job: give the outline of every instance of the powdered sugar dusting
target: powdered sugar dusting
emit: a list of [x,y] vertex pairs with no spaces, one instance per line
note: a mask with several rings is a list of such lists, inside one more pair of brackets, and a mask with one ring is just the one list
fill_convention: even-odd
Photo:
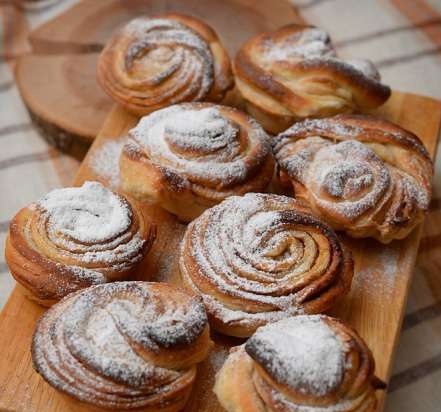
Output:
[[349,64],[357,70],[362,73],[367,77],[369,77],[378,81],[382,80],[381,79],[380,73],[378,71],[375,66],[371,61],[364,59],[350,59],[345,61],[348,65]]
[[93,152],[92,156],[89,161],[89,164],[95,174],[104,179],[111,188],[118,188],[120,181],[120,174],[119,161],[122,149],[127,140],[127,136],[116,140],[109,140]]
[[80,187],[57,189],[49,193],[32,206],[35,211],[24,230],[25,237],[32,244],[43,236],[50,252],[47,257],[49,264],[53,266],[51,276],[51,282],[59,298],[73,291],[86,286],[123,278],[142,258],[146,249],[155,238],[152,225],[145,225],[142,231],[133,214],[133,209],[128,201],[97,182],[87,181]]
[[409,167],[411,155],[407,148],[414,150],[424,156],[425,150],[416,138],[404,131],[392,133],[379,127],[374,121],[371,126],[362,127],[352,126],[356,119],[347,122],[344,118],[331,118],[320,120],[308,120],[296,124],[278,136],[274,145],[275,156],[281,169],[296,183],[302,184],[299,192],[309,202],[313,208],[330,221],[335,228],[348,230],[356,236],[374,236],[388,241],[398,232],[406,228],[410,231],[420,220],[423,211],[427,210],[430,199],[430,188],[427,183],[431,171],[420,163],[420,156],[413,167]]
[[344,372],[348,366],[345,359],[345,344],[323,320],[320,316],[299,316],[282,320],[258,329],[245,345],[246,350],[250,356],[269,372],[276,381],[296,391],[306,394],[312,394],[318,396],[323,396],[334,390],[341,384]]
[[[404,265],[403,259],[400,260],[400,256],[399,249],[393,244],[382,247],[381,250],[370,251],[371,249],[364,250],[364,257],[363,262],[370,262],[370,265],[363,265],[360,267],[356,266],[355,275],[356,273],[355,281],[359,283],[367,295],[378,295],[378,293],[382,293],[389,297],[393,294],[397,278],[399,275],[399,269],[401,265]],[[378,287],[381,283],[381,292],[378,291]]]
[[272,41],[265,45],[267,53],[265,57],[269,60],[286,60],[298,58],[329,57],[333,57],[336,55],[331,45],[329,35],[323,30],[315,28],[310,28],[293,34],[283,38],[283,40],[276,43]]
[[222,348],[218,347],[210,353],[210,355],[208,359],[215,373],[221,368],[225,361],[228,355],[228,349],[224,347]]
[[430,193],[425,186],[419,184],[412,176],[408,175],[403,172],[400,172],[402,179],[403,191],[406,197],[416,204],[418,208],[425,211],[429,208],[431,197]]
[[311,163],[307,180],[311,185],[311,190],[318,205],[323,205],[324,208],[330,208],[345,217],[351,219],[357,218],[367,210],[375,206],[389,187],[391,179],[388,169],[373,151],[358,141],[349,140],[319,150]]
[[[92,402],[98,406],[115,409],[126,409],[151,405],[158,396],[178,389],[183,384],[187,386],[190,372],[188,368],[169,368],[156,365],[154,361],[147,361],[142,351],[149,350],[157,353],[164,348],[192,344],[206,327],[207,320],[204,308],[200,301],[165,285],[142,282],[118,282],[90,288],[68,297],[50,309],[38,325],[33,340],[33,360],[36,368],[50,384],[83,401]],[[183,353],[182,362],[187,362]]]
[[[126,69],[130,72],[138,59],[141,64],[150,66],[149,72],[151,77],[143,79],[147,85],[159,85],[166,79],[177,77],[180,85],[186,85],[181,92],[176,92],[176,87],[168,90],[160,86],[159,91],[164,95],[150,96],[154,101],[170,99],[174,102],[185,101],[189,99],[195,101],[202,100],[209,92],[213,84],[214,76],[214,69],[212,52],[207,42],[193,29],[173,19],[140,17],[133,20],[123,28],[123,32],[134,37],[127,49],[125,63]],[[154,89],[150,87],[149,91],[153,94]],[[176,93],[172,97],[171,93]]]
[[131,220],[132,212],[114,193],[97,182],[85,182],[81,187],[57,189],[49,193],[37,203],[49,215],[48,220],[50,233],[54,236],[65,236],[86,243],[104,241],[109,240],[127,230]]
[[141,119],[137,126],[129,132],[130,136],[143,148],[151,161],[175,171],[187,178],[190,182],[199,184],[208,181],[210,186],[220,188],[242,182],[251,173],[255,173],[254,169],[264,161],[270,151],[267,136],[260,126],[250,120],[245,141],[241,133],[241,126],[229,120],[225,112],[232,109],[222,108],[215,106],[197,106],[189,104],[181,104],[157,111]]
[[[301,297],[305,287],[311,287],[325,272],[328,274],[331,257],[328,252],[321,248],[313,235],[305,227],[312,226],[314,233],[320,232],[329,242],[333,251],[342,253],[335,235],[313,217],[301,210],[295,200],[283,196],[256,194],[248,194],[241,197],[231,197],[205,212],[189,225],[183,241],[180,266],[185,283],[202,296],[209,312],[226,325],[248,327],[252,329],[260,325],[292,315],[303,313],[307,299]],[[338,265],[333,276],[327,278],[329,288],[333,288],[333,283],[338,281],[343,269]],[[235,300],[234,305],[229,304],[233,296]],[[194,264],[198,269],[197,273],[192,269]],[[242,299],[243,307],[238,304]],[[248,309],[253,304],[254,310]]]
[[[108,282],[106,278],[103,274],[96,270],[85,268],[78,266],[74,265],[70,265],[67,270],[71,273],[73,273],[75,278],[79,280],[92,284],[90,285],[97,284]],[[63,265],[58,263],[57,265],[60,271],[63,271]],[[71,281],[69,281],[73,287],[74,286]]]
[[213,137],[225,134],[225,130],[228,126],[231,132],[227,134],[233,133],[231,125],[229,125],[227,120],[223,118],[216,108],[210,106],[201,109],[197,112],[189,110],[186,112],[182,111],[177,113],[173,118],[174,122],[166,126],[168,131],[176,130],[176,133],[181,133],[187,136],[196,136],[205,135],[208,137]]
[[307,28],[299,32],[296,32],[277,41],[271,40],[267,40],[264,46],[265,53],[263,59],[268,62],[277,61],[295,61],[302,59],[306,63],[316,61],[332,62],[345,67],[346,69],[350,68],[362,76],[378,82],[380,81],[380,75],[372,62],[365,59],[355,59],[345,60],[339,59],[334,49],[333,49],[329,35],[326,31],[316,28]]
[[307,119],[303,121],[295,123],[289,128],[278,136],[277,141],[278,142],[290,136],[294,136],[299,135],[313,133],[319,136],[322,134],[326,136],[331,135],[337,136],[340,138],[350,138],[354,139],[364,131],[362,128],[336,121],[332,119]]

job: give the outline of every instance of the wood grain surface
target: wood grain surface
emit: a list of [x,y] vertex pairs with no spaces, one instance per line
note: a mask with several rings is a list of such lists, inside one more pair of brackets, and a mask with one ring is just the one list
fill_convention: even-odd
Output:
[[[383,245],[373,240],[357,240],[346,238],[342,239],[352,251],[355,259],[355,276],[351,292],[332,313],[346,320],[356,328],[372,349],[377,365],[377,374],[381,379],[388,380],[418,248],[421,228],[417,228],[407,239]],[[43,312],[42,308],[27,300],[17,287],[0,315],[0,346],[2,353],[0,360],[0,410],[29,412],[40,411],[57,412],[90,411],[96,409],[72,399],[50,387],[32,368],[29,347],[35,324]],[[158,237],[153,248],[139,268],[135,278],[169,282],[179,284],[176,250],[185,229],[173,216],[156,206],[146,203],[145,205],[158,225]],[[378,111],[379,115],[395,122],[419,135],[433,156],[435,152],[441,117],[441,106],[439,102],[415,95],[394,92],[388,103]],[[186,411],[218,412],[223,411],[211,390],[215,372],[220,366],[230,346],[238,344],[242,341],[215,335],[216,347],[209,359],[200,366],[198,380],[190,402]],[[95,179],[107,183],[92,171],[90,165],[101,146],[124,135],[137,122],[136,118],[115,105],[81,167],[74,183],[78,185],[87,180]],[[378,393],[380,400],[379,410],[383,409],[384,393]]]
[[85,156],[90,145],[100,129],[113,104],[112,100],[105,94],[96,81],[96,64],[99,53],[89,53],[85,54],[52,54],[46,55],[30,54],[18,57],[15,73],[16,82],[23,100],[35,124],[41,128],[43,136],[54,146],[81,159]]
[[104,1],[88,0],[83,0],[63,14],[39,27],[30,34],[29,39],[34,50],[39,53],[49,53],[84,52],[100,50],[104,45],[113,31],[135,17],[142,15],[153,15],[174,12],[187,14],[202,19],[215,29],[221,38],[223,43],[231,55],[235,53],[244,41],[254,35],[266,30],[271,30],[292,22],[302,22],[294,7],[287,0],[221,0],[108,0]]
[[[65,12],[29,33],[27,47],[32,50],[17,60],[16,79],[22,98],[33,119],[49,142],[64,151],[82,158],[98,132],[112,106],[113,102],[98,85],[96,78],[96,66],[99,53],[114,31],[132,19],[141,15],[156,15],[173,11],[188,14],[204,20],[216,30],[231,56],[235,54],[237,50],[248,38],[261,32],[295,22],[303,22],[287,0],[256,1],[252,0],[199,0],[83,0]],[[23,40],[21,20],[15,19],[17,23],[9,29],[17,34],[9,37]],[[7,50],[14,47],[23,52],[23,46],[14,44],[4,44]]]

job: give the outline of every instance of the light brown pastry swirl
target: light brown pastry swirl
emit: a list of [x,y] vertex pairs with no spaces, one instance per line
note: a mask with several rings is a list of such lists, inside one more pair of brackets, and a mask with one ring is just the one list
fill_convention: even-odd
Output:
[[386,101],[390,95],[390,88],[380,83],[380,76],[375,67],[370,61],[358,59],[344,60],[338,58],[333,48],[328,34],[321,29],[295,25],[288,25],[272,32],[266,32],[251,39],[243,45],[235,57],[234,66],[237,87],[246,101],[249,112],[271,133],[278,133],[290,126],[294,121],[308,117],[322,117],[377,107]]
[[47,311],[37,325],[32,342],[32,355],[34,368],[50,385],[81,401],[106,409],[121,410],[140,408],[144,411],[172,412],[182,410],[190,394],[196,375],[196,367],[208,354],[212,345],[209,335],[209,327],[202,301],[166,284],[132,281],[93,286],[70,295]]
[[203,213],[200,217],[189,224],[182,243],[180,259],[180,269],[184,284],[189,289],[203,298],[212,327],[225,334],[242,337],[250,336],[259,326],[296,314],[324,312],[349,291],[353,273],[353,264],[350,254],[342,247],[332,229],[311,214],[308,209],[294,199],[278,195],[248,194],[241,197],[231,197]]
[[97,182],[86,182],[83,186],[54,190],[38,201],[20,210],[11,223],[5,251],[6,259],[13,276],[25,289],[28,297],[47,307],[73,291],[95,284],[127,278],[152,245],[156,234],[156,227],[135,201],[129,200],[109,190]]
[[261,127],[252,119],[237,109],[205,103],[188,103],[173,106],[155,112],[141,119],[137,126],[129,132],[129,141],[123,149],[120,161],[121,179],[124,190],[140,200],[152,200],[187,222],[196,217],[206,209],[218,203],[228,196],[255,191],[264,191],[274,174],[274,162],[268,137]]
[[166,14],[152,17],[140,17],[131,21],[111,38],[99,57],[97,72],[99,82],[105,91],[115,100],[128,110],[140,116],[172,104],[191,101],[208,101],[219,102],[233,85],[233,79],[229,58],[215,32],[206,24],[195,18],[178,14]]
[[366,116],[341,115],[336,117],[320,120],[308,120],[295,125],[277,137],[274,147],[282,181],[291,182],[294,188],[295,196],[307,202],[314,211],[328,221],[334,229],[344,230],[352,237],[373,237],[385,243],[406,237],[423,219],[431,198],[431,179],[433,172],[433,166],[429,155],[420,140],[413,134],[389,122]]
[[259,328],[244,346],[233,349],[216,378],[214,390],[222,406],[229,412],[375,412],[377,403],[374,389],[384,389],[385,384],[374,376],[375,364],[370,350],[356,332],[341,321],[324,315],[303,316],[284,319],[272,324]]

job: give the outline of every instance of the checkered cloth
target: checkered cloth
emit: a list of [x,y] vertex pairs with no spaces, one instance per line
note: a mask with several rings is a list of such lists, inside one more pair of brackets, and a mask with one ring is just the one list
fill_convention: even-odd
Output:
[[[374,61],[380,69],[384,82],[396,89],[441,98],[441,1],[436,0],[291,0],[305,20],[329,31],[337,50],[342,56],[365,57]],[[0,51],[0,248],[3,249],[9,221],[16,211],[53,188],[68,185],[72,180],[79,165],[77,161],[49,147],[34,129],[16,88],[11,70],[14,64],[14,56],[28,51],[26,40],[27,31],[58,14],[74,3],[74,0],[41,0],[42,8],[23,7],[23,3],[30,5],[33,1],[0,0],[2,44]],[[434,199],[426,223],[414,280],[410,294],[386,404],[386,412],[441,411],[441,250],[441,181],[437,178],[441,172],[439,164],[434,182]],[[5,303],[14,283],[2,256],[0,262],[0,307]]]

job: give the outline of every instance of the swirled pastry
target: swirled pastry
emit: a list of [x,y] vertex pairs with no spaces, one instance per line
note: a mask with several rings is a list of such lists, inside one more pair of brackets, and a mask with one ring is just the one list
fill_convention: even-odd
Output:
[[271,180],[274,172],[274,161],[268,137],[261,127],[252,119],[236,109],[204,103],[188,103],[174,106],[157,111],[141,119],[137,126],[129,132],[129,140],[122,151],[120,166],[122,185],[125,191],[142,200],[152,200],[187,222],[196,217],[206,209],[218,203],[228,196],[254,191],[264,191]]
[[433,172],[433,165],[428,153],[417,136],[389,122],[365,116],[347,115],[340,115],[332,118],[319,120],[309,120],[296,124],[277,137],[274,147],[282,181],[291,181],[294,188],[295,196],[307,202],[315,212],[325,219],[334,229],[344,230],[352,237],[374,237],[384,243],[406,237],[422,220],[428,208],[431,196],[431,179]]
[[390,97],[390,88],[380,83],[380,76],[374,65],[370,61],[361,59],[343,60],[338,58],[333,48],[328,34],[319,28],[289,25],[275,31],[264,33],[251,39],[242,46],[235,58],[234,67],[237,86],[247,103],[249,112],[270,132],[278,133],[290,126],[295,121],[310,117],[322,117],[378,107]]
[[222,406],[229,412],[375,412],[377,403],[374,389],[384,389],[384,383],[374,376],[375,365],[371,352],[359,335],[352,329],[337,319],[322,315],[303,315],[289,318],[261,327],[244,345],[233,349],[217,376],[214,390]]
[[145,16],[134,19],[112,37],[100,55],[97,71],[98,81],[106,92],[116,101],[128,110],[138,115],[144,115],[153,111],[176,103],[194,101],[206,101],[219,102],[233,85],[233,79],[229,57],[214,31],[206,24],[192,17],[176,14],[167,14],[162,16],[152,17]]
[[206,357],[212,346],[205,310],[200,300],[165,284],[132,281],[93,286],[70,295],[48,310],[37,325],[32,342],[32,355],[34,368],[53,387],[81,401],[100,407],[117,411],[139,408],[147,412],[172,412],[182,410],[190,394],[196,375],[196,365]]
[[49,306],[68,294],[82,288],[92,285],[127,278],[149,249],[155,237],[156,228],[137,203],[109,190],[97,182],[86,182],[80,187],[74,187],[53,190],[37,202],[19,211],[10,224],[9,235],[6,241],[6,259],[12,274],[18,283],[25,288],[25,293],[32,299],[45,306]]
[[190,223],[184,236],[179,263],[184,285],[189,289],[203,298],[212,327],[225,334],[242,337],[250,336],[258,327],[293,315],[324,312],[349,291],[353,273],[353,263],[349,252],[343,248],[332,229],[311,214],[307,208],[294,199],[278,195],[248,194],[241,197],[230,197],[220,204],[206,211],[197,219]]

